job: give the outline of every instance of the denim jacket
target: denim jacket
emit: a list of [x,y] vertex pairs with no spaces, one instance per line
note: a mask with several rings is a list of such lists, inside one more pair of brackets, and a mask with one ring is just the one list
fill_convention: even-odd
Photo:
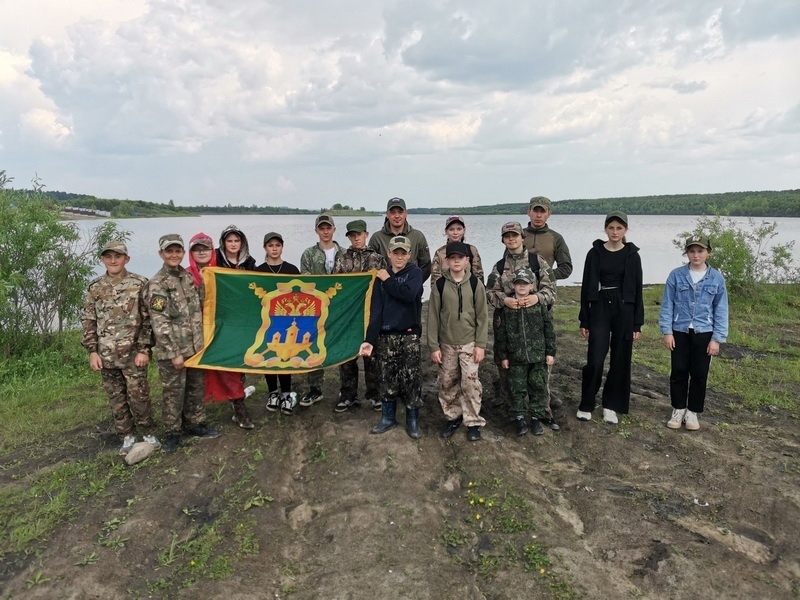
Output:
[[659,319],[659,325],[662,335],[671,334],[675,331],[687,333],[691,325],[695,332],[700,333],[712,332],[712,341],[725,342],[728,334],[728,298],[724,279],[719,271],[708,265],[706,274],[695,286],[692,281],[688,264],[672,270],[667,280],[664,291]]

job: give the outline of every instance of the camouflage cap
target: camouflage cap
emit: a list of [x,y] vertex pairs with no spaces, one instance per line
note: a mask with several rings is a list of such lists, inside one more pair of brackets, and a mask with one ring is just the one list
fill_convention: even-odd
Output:
[[350,235],[352,233],[360,233],[367,232],[367,223],[363,220],[359,219],[347,223],[346,228],[346,235]]
[[465,223],[463,219],[459,216],[454,215],[452,216],[451,216],[446,219],[445,228],[446,230],[451,224],[455,223],[459,223],[464,227],[465,227]]
[[411,244],[409,239],[404,236],[394,236],[389,242],[389,251],[392,252],[397,249],[402,249],[406,251],[406,252],[410,252],[411,248]]
[[406,204],[403,198],[395,197],[390,199],[387,203],[387,211],[395,207],[401,207],[405,212],[406,208]]
[[535,277],[530,268],[528,267],[522,267],[515,272],[513,282],[522,281],[531,284],[535,282]]
[[684,248],[688,251],[690,246],[696,245],[709,250],[712,250],[710,240],[707,236],[700,234],[696,234],[691,236],[686,239]]
[[519,222],[507,222],[502,226],[501,231],[501,238],[507,233],[516,233],[522,236],[523,232],[522,227]]
[[203,234],[199,234],[190,239],[190,250],[198,246],[202,246],[213,250],[213,241],[209,235]]
[[537,207],[541,207],[549,211],[552,210],[552,203],[550,199],[546,197],[542,196],[537,196],[530,199],[529,210],[531,210]]
[[315,228],[316,228],[323,224],[327,224],[331,226],[331,227],[335,227],[334,219],[331,215],[327,214],[321,214],[316,218],[315,223]]
[[182,249],[186,247],[182,238],[179,234],[166,234],[166,235],[159,237],[159,247],[162,251],[172,245],[179,245]]
[[606,216],[605,221],[605,225],[614,220],[621,222],[625,227],[628,227],[628,218],[627,214],[621,211],[612,211]]
[[128,252],[126,244],[120,240],[113,240],[108,242],[100,249],[99,255],[102,256],[106,251],[112,251],[124,255],[128,256]]

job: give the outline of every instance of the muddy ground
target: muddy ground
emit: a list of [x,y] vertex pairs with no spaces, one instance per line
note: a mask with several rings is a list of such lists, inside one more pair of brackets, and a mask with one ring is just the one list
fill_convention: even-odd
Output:
[[[224,429],[221,438],[189,443],[172,456],[159,454],[113,478],[75,506],[71,517],[27,553],[4,556],[0,577],[3,598],[321,598],[341,599],[684,598],[796,598],[800,593],[800,447],[798,420],[780,409],[755,416],[739,407],[739,399],[710,391],[701,432],[671,431],[663,426],[670,412],[666,377],[635,367],[631,414],[617,426],[575,420],[585,345],[576,330],[559,332],[559,350],[551,387],[564,404],[561,432],[517,438],[501,407],[489,407],[482,442],[468,443],[463,427],[449,442],[438,436],[442,420],[434,385],[435,371],[426,365],[421,441],[410,440],[401,426],[378,437],[368,432],[379,416],[368,407],[334,416],[337,376],[327,375],[324,401],[291,417],[266,412],[263,383],[248,405],[258,427],[250,433],[233,426],[228,405],[211,408],[211,421]],[[119,463],[108,423],[74,431],[43,446],[21,448],[1,461],[0,486],[22,486],[57,465],[105,454],[110,465]],[[494,400],[492,355],[482,372],[487,407]]]

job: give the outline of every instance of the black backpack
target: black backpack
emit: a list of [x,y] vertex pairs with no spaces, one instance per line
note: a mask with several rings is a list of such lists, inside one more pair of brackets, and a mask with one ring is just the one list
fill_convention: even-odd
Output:
[[[474,296],[476,291],[478,280],[474,274],[470,273],[469,282]],[[440,277],[435,284],[439,293],[440,297],[442,296],[445,283],[445,277]]]
[[[528,258],[529,266],[536,278],[536,283],[538,288],[540,270],[539,255],[529,251]],[[498,271],[498,275],[502,275],[505,269],[506,256],[505,255],[496,263],[495,267]]]

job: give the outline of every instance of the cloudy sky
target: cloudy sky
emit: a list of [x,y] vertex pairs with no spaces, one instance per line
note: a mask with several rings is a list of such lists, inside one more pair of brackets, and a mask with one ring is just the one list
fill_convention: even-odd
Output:
[[382,210],[388,197],[403,196],[411,206],[460,206],[523,201],[536,194],[554,199],[800,188],[800,2],[796,0],[629,0],[609,2],[582,0],[205,0],[0,0],[0,166],[24,188],[36,172],[48,189],[179,204],[261,204],[318,208],[337,202]]

